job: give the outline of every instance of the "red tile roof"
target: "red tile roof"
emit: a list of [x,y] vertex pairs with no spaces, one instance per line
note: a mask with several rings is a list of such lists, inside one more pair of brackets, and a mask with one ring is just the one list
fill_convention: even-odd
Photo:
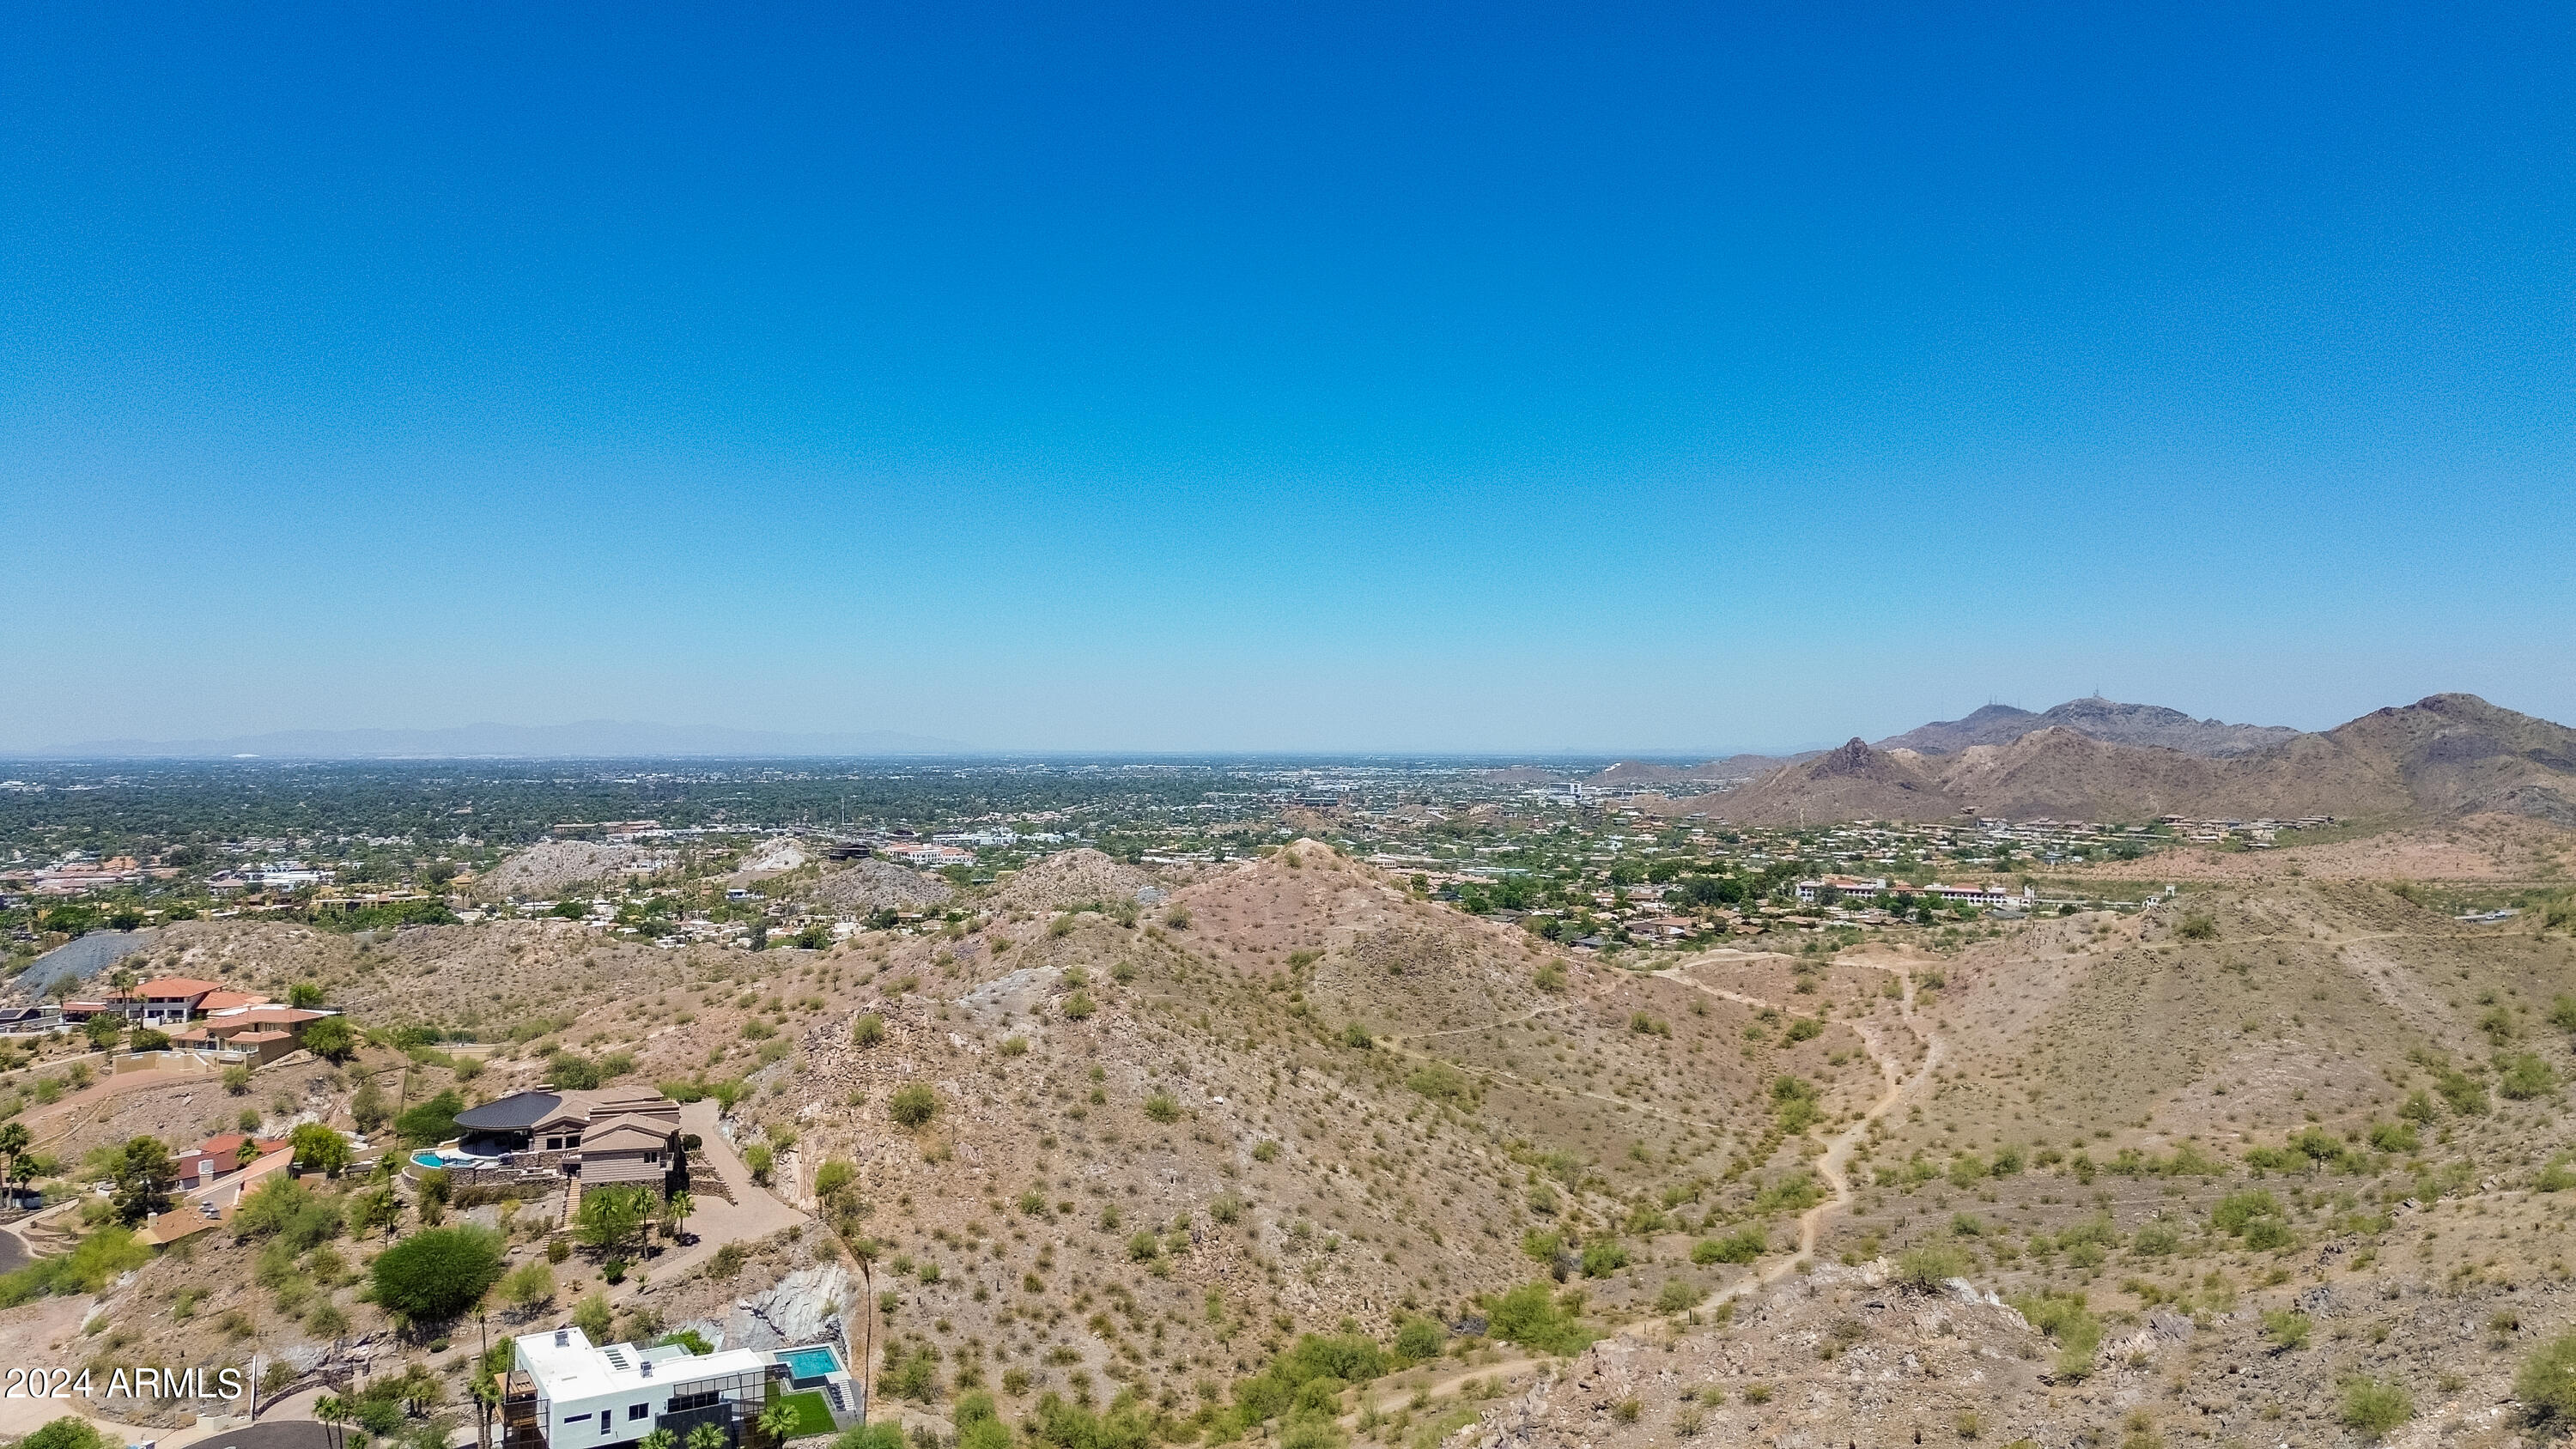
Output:
[[229,1013],[220,1017],[210,1018],[205,1023],[207,1029],[222,1034],[230,1034],[254,1026],[290,1027],[321,1018],[327,1013],[286,1007],[260,1006]]
[[133,989],[131,995],[145,1000],[200,997],[223,989],[221,983],[182,977],[167,977],[145,982]]

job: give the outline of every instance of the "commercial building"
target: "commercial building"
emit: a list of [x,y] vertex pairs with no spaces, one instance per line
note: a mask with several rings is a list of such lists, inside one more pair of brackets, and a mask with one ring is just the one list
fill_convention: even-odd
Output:
[[2036,904],[2036,890],[2028,885],[2014,893],[2008,886],[1990,882],[1951,884],[1935,882],[1920,886],[1878,878],[1828,876],[1796,883],[1796,894],[1801,903],[1813,903],[1827,898],[1825,892],[1832,891],[1836,898],[1866,901],[1883,894],[1928,898],[1948,903],[1990,907]]

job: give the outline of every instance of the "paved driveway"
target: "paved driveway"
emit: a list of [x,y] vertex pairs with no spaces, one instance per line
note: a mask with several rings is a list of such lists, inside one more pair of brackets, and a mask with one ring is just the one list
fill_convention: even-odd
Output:
[[711,1168],[737,1198],[732,1204],[706,1193],[696,1196],[697,1207],[685,1227],[700,1238],[698,1244],[652,1261],[650,1277],[667,1282],[712,1257],[724,1244],[760,1239],[811,1219],[751,1182],[750,1174],[731,1144],[718,1131],[719,1109],[711,1098],[681,1105],[682,1131],[698,1135],[703,1145],[694,1160]]

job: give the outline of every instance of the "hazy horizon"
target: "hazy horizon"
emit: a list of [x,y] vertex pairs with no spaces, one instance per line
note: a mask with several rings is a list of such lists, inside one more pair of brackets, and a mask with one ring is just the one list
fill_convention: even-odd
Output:
[[[289,729],[223,737],[139,736],[28,745],[0,743],[0,759],[68,763],[85,754],[103,760],[210,762],[233,758],[309,759],[326,761],[476,759],[784,759],[1017,758],[1118,759],[1306,757],[1325,759],[1394,756],[1434,759],[1631,759],[1694,763],[1739,754],[1779,756],[1829,749],[1853,737],[1876,741],[1929,722],[1962,718],[1974,711],[1964,708],[1951,715],[1924,715],[1891,728],[1851,731],[1782,744],[1575,744],[1497,746],[1387,745],[1076,747],[921,738],[898,730],[786,731],[752,725],[592,719],[537,725],[485,720],[452,726],[369,726],[335,730]],[[431,735],[481,729],[533,733],[586,729],[650,729],[700,737],[768,735],[779,737],[764,747],[570,750],[541,753],[504,750],[355,753],[299,753],[278,740],[315,736]],[[833,735],[898,737],[875,747],[792,749],[786,745]],[[2347,722],[2350,716],[2296,728],[2322,730]],[[176,753],[181,746],[221,747],[220,752]],[[277,752],[239,750],[266,739]],[[2277,720],[2229,719],[2228,724],[2280,724]],[[2066,700],[2016,706],[2038,712]],[[2146,698],[2119,702],[2157,706],[2165,702]],[[335,742],[355,751],[358,741]],[[2221,717],[2185,710],[2196,718]],[[2388,704],[2412,704],[2418,696]]]

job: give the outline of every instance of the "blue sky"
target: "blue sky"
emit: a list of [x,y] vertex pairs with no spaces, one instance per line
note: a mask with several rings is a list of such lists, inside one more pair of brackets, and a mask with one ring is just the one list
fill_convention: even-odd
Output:
[[2576,11],[2523,7],[1813,7],[760,7],[65,7],[25,14],[0,68],[0,651],[0,749],[90,738],[612,717],[804,730],[890,728],[1023,749],[1680,749],[1792,746],[2090,692],[2309,728],[2448,688],[2575,719]]

